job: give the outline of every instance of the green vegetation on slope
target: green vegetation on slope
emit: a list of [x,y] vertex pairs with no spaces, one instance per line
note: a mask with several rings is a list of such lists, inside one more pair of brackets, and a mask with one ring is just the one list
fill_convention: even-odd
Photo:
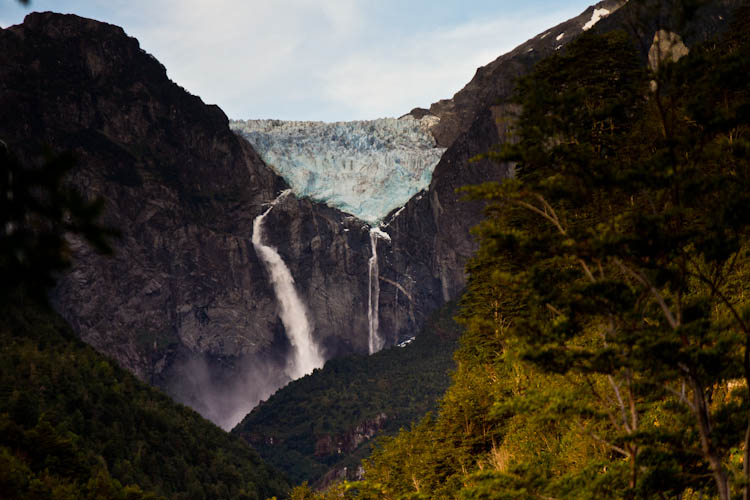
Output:
[[[734,498],[748,494],[750,469],[750,304],[747,297],[750,269],[750,8],[744,7],[724,37],[690,49],[690,54],[673,63],[668,56],[655,71],[647,71],[627,35],[586,33],[564,51],[544,61],[519,83],[517,141],[492,157],[517,163],[517,177],[507,182],[470,189],[471,194],[489,202],[486,219],[476,230],[481,247],[469,266],[471,278],[459,315],[467,330],[455,357],[459,365],[438,413],[383,443],[366,463],[365,482],[345,484],[326,496],[297,487],[291,498],[426,499],[573,499]],[[665,34],[666,48],[678,46],[678,39]]]
[[233,498],[260,499],[283,493],[288,487],[279,474],[262,463],[257,454],[244,443],[221,430],[195,413],[141,382],[75,338],[67,324],[50,309],[28,299],[21,305],[16,301],[2,305],[3,322],[0,328],[0,449],[0,499],[135,499],[165,497],[179,499]]
[[317,481],[333,467],[356,470],[361,459],[370,454],[372,433],[392,434],[436,408],[436,403],[449,385],[449,373],[454,367],[452,356],[460,330],[451,318],[456,309],[455,304],[449,304],[433,316],[420,334],[405,347],[394,347],[370,356],[361,355],[331,360],[321,369],[308,376],[291,383],[254,409],[232,432],[250,441],[267,462],[285,471],[294,482]]

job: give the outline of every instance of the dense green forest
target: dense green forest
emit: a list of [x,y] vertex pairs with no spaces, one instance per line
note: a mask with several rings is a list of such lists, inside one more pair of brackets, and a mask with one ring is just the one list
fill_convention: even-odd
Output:
[[485,221],[475,229],[481,247],[469,265],[470,283],[458,317],[467,328],[455,357],[459,367],[437,413],[384,441],[365,463],[365,481],[340,485],[323,494],[298,486],[291,498],[430,499],[728,498],[748,497],[750,464],[750,304],[747,295],[750,278],[750,8],[744,7],[725,34],[683,54],[678,37],[664,31],[660,54],[652,54],[650,69],[628,33],[585,34],[556,55],[539,63],[517,86],[516,142],[487,155],[501,162],[515,161],[516,177],[503,183],[467,188],[468,195],[488,202]]
[[[333,467],[356,470],[361,460],[371,453],[371,438],[357,435],[374,433],[390,435],[437,408],[437,401],[442,397],[450,382],[449,373],[455,367],[452,357],[461,330],[452,318],[456,311],[456,303],[449,303],[431,317],[419,335],[403,347],[394,346],[371,356],[357,355],[328,361],[322,369],[291,383],[254,409],[232,432],[248,440],[266,461],[284,471],[295,484],[305,481],[313,483]],[[315,444],[330,442],[334,449],[326,450]]]
[[262,463],[256,452],[236,438],[224,432],[192,411],[143,383],[77,339],[68,325],[48,307],[33,300],[7,302],[2,307],[0,366],[0,499],[121,499],[160,498],[191,499],[224,498],[260,499],[284,493],[288,486],[280,474]]

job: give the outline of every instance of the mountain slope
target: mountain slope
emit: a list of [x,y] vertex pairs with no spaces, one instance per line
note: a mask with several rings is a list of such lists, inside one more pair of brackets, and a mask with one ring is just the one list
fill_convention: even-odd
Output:
[[[105,222],[123,232],[112,260],[99,257],[74,241],[78,262],[53,293],[53,303],[83,340],[117,359],[118,363],[229,429],[257,402],[288,381],[285,373],[294,348],[278,312],[280,302],[252,242],[253,222],[288,185],[265,166],[253,149],[229,130],[226,115],[168,80],[166,70],[118,27],[74,16],[43,13],[29,15],[23,24],[0,30],[0,137],[31,163],[38,157],[41,143],[77,154],[79,167],[71,181],[89,197],[101,196],[106,202]],[[411,199],[403,209],[386,218],[388,238],[375,238],[363,223],[325,205],[289,196],[278,202],[264,220],[264,244],[274,246],[292,276],[301,301],[306,307],[313,337],[327,359],[337,355],[368,352],[374,323],[387,346],[415,333],[430,314],[466,287],[465,263],[476,247],[468,229],[481,219],[482,203],[461,203],[455,189],[467,184],[506,178],[510,169],[468,159],[505,140],[512,107],[506,103],[515,78],[557,47],[544,33],[479,71],[474,80],[448,104],[436,104],[433,110],[449,133],[437,141],[449,147],[434,171],[429,190]],[[559,44],[580,32],[593,15],[593,8],[558,28],[566,30]],[[622,23],[617,10],[600,21],[594,29],[611,29]],[[708,28],[721,14],[712,10]],[[597,4],[613,9],[614,1]]]
[[337,479],[356,479],[359,473],[359,462],[370,453],[372,440],[375,436],[392,434],[436,408],[436,403],[448,386],[450,372],[454,366],[452,357],[460,331],[452,319],[456,304],[451,303],[434,314],[417,337],[407,343],[384,350],[372,356],[354,356],[332,360],[309,376],[291,383],[260,404],[231,431],[250,442],[267,462],[286,472],[294,484],[306,481],[323,486]]
[[[615,9],[621,2],[602,2],[584,11],[581,15],[543,33],[479,71],[465,91],[475,97],[456,97],[458,108],[471,105],[473,111],[462,120],[472,121],[469,130],[459,130],[437,168],[429,191],[412,199],[403,210],[386,219],[393,243],[386,249],[384,276],[398,275],[396,269],[411,268],[414,275],[434,280],[437,285],[422,288],[434,294],[425,293],[423,298],[436,304],[459,293],[464,283],[463,265],[474,250],[474,244],[468,232],[469,228],[481,220],[481,204],[461,202],[454,190],[464,185],[502,179],[508,174],[508,168],[487,162],[469,163],[473,156],[490,150],[500,142],[508,140],[508,128],[517,109],[509,102],[515,79],[525,73],[539,60],[560,50],[575,38],[594,17],[597,9],[607,8],[612,12],[592,26],[594,31],[610,32],[627,24],[626,14]],[[691,44],[708,39],[726,26],[720,19],[727,19],[736,1],[708,4],[698,17],[702,21],[692,26],[685,38]],[[312,469],[302,460],[292,463],[290,458],[289,463],[275,462],[284,467],[298,467],[306,471]],[[285,449],[286,444],[266,443],[266,456],[271,456],[273,449]],[[302,399],[294,403],[301,406],[317,404],[312,399]],[[245,421],[254,421],[262,411],[262,406]],[[475,400],[479,408],[484,403],[480,392]],[[647,47],[640,55],[645,66],[648,51]],[[310,441],[303,444],[293,443],[311,449]],[[382,293],[391,293],[388,287],[384,285]],[[337,410],[333,409],[328,417],[333,419]],[[476,383],[480,376],[469,380]],[[299,474],[299,478],[314,478]],[[422,438],[415,432],[417,442]]]
[[[252,242],[253,222],[288,185],[263,163],[247,142],[230,132],[226,116],[215,106],[208,106],[168,79],[165,68],[116,26],[70,15],[33,13],[22,24],[0,30],[0,137],[29,164],[37,161],[43,144],[55,151],[72,150],[79,164],[70,181],[87,196],[105,200],[104,223],[121,231],[114,258],[102,258],[74,241],[76,267],[62,278],[52,295],[54,305],[86,342],[117,359],[119,364],[229,429],[257,403],[289,380],[285,373],[293,347],[278,312],[279,300]],[[373,254],[369,231],[362,222],[324,205],[291,196],[276,205],[264,220],[264,244],[274,246],[290,271],[324,357],[368,351],[369,262]],[[430,308],[402,297],[380,310],[389,344],[420,325]],[[418,282],[403,280],[410,297],[419,297]]]
[[[433,104],[429,111],[416,109],[411,112],[416,117],[429,113],[441,118],[432,130],[438,145],[447,148],[436,167],[428,190],[410,200],[401,211],[391,215],[388,228],[392,243],[385,252],[386,269],[381,273],[393,281],[403,280],[403,275],[414,276],[419,282],[418,302],[423,309],[434,310],[447,301],[456,299],[466,286],[465,264],[478,246],[469,231],[481,220],[484,203],[463,201],[457,190],[463,186],[507,178],[511,174],[510,165],[500,165],[487,161],[471,161],[475,156],[485,153],[510,139],[509,130],[516,108],[509,102],[516,80],[530,70],[539,60],[554,53],[580,33],[597,8],[606,8],[613,13],[623,3],[618,0],[607,0],[587,9],[578,16],[550,29],[549,33],[564,34],[559,40],[542,33],[479,69],[473,79],[451,98]],[[383,301],[387,304],[398,298],[397,291],[385,286]]]
[[153,498],[157,495],[173,498],[226,498],[261,499],[284,493],[288,486],[279,473],[262,463],[255,451],[190,410],[143,383],[77,339],[67,324],[47,306],[25,299],[1,305],[4,320],[0,330],[0,433],[0,497],[10,498]]
[[[104,223],[121,231],[113,259],[100,257],[74,241],[75,266],[53,292],[53,304],[86,342],[117,359],[118,363],[143,379],[171,389],[176,369],[185,364],[224,358],[226,371],[236,371],[236,357],[260,355],[273,349],[275,338],[274,298],[248,241],[253,217],[286,184],[264,166],[252,149],[228,130],[226,117],[216,106],[207,106],[166,78],[166,69],[118,27],[70,15],[36,13],[28,15],[24,24],[0,30],[0,137],[29,164],[36,162],[43,144],[55,151],[72,150],[78,162],[71,181],[88,197],[101,197],[105,202]],[[172,394],[214,418],[227,411],[221,404],[200,399],[211,379],[208,374],[185,391],[171,390]],[[247,328],[255,322],[262,327]]]
[[[471,81],[451,98],[433,104],[428,111],[441,119],[433,130],[438,146],[448,147],[435,169],[429,189],[425,194],[411,199],[389,225],[389,233],[393,241],[385,258],[390,264],[384,275],[396,277],[404,268],[421,280],[421,289],[428,291],[422,300],[428,309],[449,300],[456,299],[466,286],[465,264],[478,247],[468,231],[482,220],[483,203],[462,201],[456,189],[472,184],[501,180],[510,175],[510,164],[499,165],[488,161],[470,161],[475,157],[511,140],[509,129],[518,110],[510,101],[516,81],[542,59],[556,53],[576,38],[595,17],[595,12],[604,9],[610,12],[588,29],[603,33],[627,28],[633,17],[632,10],[619,8],[626,3],[621,0],[607,0],[596,3],[577,16],[545,31],[477,70]],[[691,24],[681,35],[688,47],[706,40],[727,27],[725,22],[742,0],[719,0],[698,3],[700,22]],[[652,17],[637,41],[645,65],[657,21],[671,23],[670,16],[679,2],[675,0],[656,2],[642,2],[644,10],[658,7],[659,14]],[[385,302],[393,300],[393,290],[386,289]],[[415,117],[421,116],[427,111],[417,109],[412,112]]]
[[[579,38],[570,50],[539,65],[521,88],[524,112],[515,158],[524,163],[516,182],[473,191],[496,202],[479,231],[483,245],[472,263],[472,278],[463,313],[469,325],[457,357],[459,368],[436,419],[428,419],[383,446],[370,460],[365,483],[353,489],[369,498],[627,498],[735,497],[746,491],[747,435],[747,387],[740,361],[748,332],[737,312],[746,308],[748,214],[744,209],[749,177],[746,132],[748,128],[748,11],[746,2],[727,38],[716,37],[702,46],[690,45],[690,54],[657,75],[659,85],[643,70],[647,61],[624,32]],[[730,20],[725,3],[711,2],[708,16],[699,10],[687,32],[710,34],[717,19]],[[673,28],[679,20],[660,17],[648,37],[658,47],[657,29]],[[705,279],[701,265],[717,271]],[[668,313],[680,318],[672,324],[663,318]],[[708,407],[695,408],[705,393]],[[607,123],[608,133],[598,133],[600,123]],[[630,26],[650,26],[654,18]]]

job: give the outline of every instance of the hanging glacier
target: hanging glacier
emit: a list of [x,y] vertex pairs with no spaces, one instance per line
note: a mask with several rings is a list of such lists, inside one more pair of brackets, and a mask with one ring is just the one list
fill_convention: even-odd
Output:
[[375,120],[327,123],[323,122],[267,120],[231,120],[230,127],[250,142],[266,163],[287,181],[296,195],[325,203],[375,225],[394,209],[403,206],[413,195],[429,187],[433,171],[445,149],[436,147],[430,128],[440,119],[430,114],[420,119],[408,115],[401,118],[383,118]]

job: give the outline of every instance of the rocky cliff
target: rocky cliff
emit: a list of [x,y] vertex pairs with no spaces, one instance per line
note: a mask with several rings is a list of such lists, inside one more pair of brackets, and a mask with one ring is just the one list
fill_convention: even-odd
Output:
[[[55,306],[87,342],[116,359],[139,377],[162,387],[222,425],[231,426],[258,401],[289,380],[283,369],[292,346],[278,314],[279,301],[251,241],[254,221],[288,185],[262,162],[250,145],[229,130],[227,118],[217,106],[209,106],[168,79],[164,67],[118,27],[70,15],[30,14],[23,24],[0,31],[0,137],[29,162],[37,161],[42,146],[74,152],[79,164],[71,181],[88,196],[106,200],[105,223],[122,231],[112,259],[96,255],[77,241],[71,241],[76,264],[51,294]],[[327,358],[341,352],[367,352],[368,263],[371,256],[369,233],[358,220],[326,206],[289,197],[272,210],[264,223],[264,236],[288,262],[315,326],[313,334]]]
[[[98,256],[74,241],[73,248],[78,253],[74,270],[63,278],[52,295],[55,306],[89,344],[110,355],[142,379],[167,385],[177,361],[197,360],[206,355],[224,360],[271,352],[279,335],[271,291],[249,241],[253,217],[262,211],[262,205],[286,184],[267,168],[251,148],[228,130],[226,117],[217,106],[208,106],[169,80],[164,67],[118,27],[69,15],[29,14],[23,24],[0,31],[0,136],[32,162],[43,144],[55,150],[73,150],[79,163],[72,181],[88,196],[106,200],[105,223],[122,231],[113,259]],[[174,394],[180,399],[201,407],[186,394]]]
[[[112,258],[96,255],[78,240],[70,240],[76,263],[51,293],[54,305],[87,343],[116,358],[120,364],[228,429],[258,402],[289,381],[289,364],[297,347],[280,314],[285,304],[272,284],[273,277],[253,242],[254,221],[262,214],[262,244],[273,248],[286,266],[308,317],[312,338],[324,359],[348,353],[367,353],[413,333],[438,303],[429,268],[411,269],[407,258],[396,265],[377,257],[391,246],[387,233],[373,231],[363,221],[321,203],[293,196],[277,197],[289,185],[265,165],[250,145],[229,130],[227,118],[218,107],[207,105],[168,79],[165,68],[120,28],[71,15],[33,13],[20,25],[0,30],[0,137],[29,162],[38,161],[43,146],[74,152],[78,165],[70,181],[88,196],[105,200],[104,223],[122,231]],[[372,333],[382,336],[376,349],[372,348]]]
[[[584,27],[596,17],[597,23],[591,25],[587,30],[618,10],[624,2],[616,0],[607,0],[588,8],[578,16],[549,29],[485,66],[479,68],[471,81],[451,98],[434,103],[429,110],[415,109],[411,113],[415,118],[430,113],[441,119],[432,130],[437,144],[448,148],[435,168],[429,189],[424,195],[413,198],[388,226],[393,242],[387,257],[394,268],[411,267],[423,279],[432,280],[428,289],[438,291],[438,295],[428,297],[432,303],[441,303],[459,296],[466,283],[465,264],[477,247],[469,231],[482,219],[482,203],[466,202],[456,190],[462,186],[500,180],[512,174],[512,166],[495,164],[486,160],[470,161],[476,156],[487,152],[512,139],[510,129],[516,109],[510,101],[517,78],[528,72],[536,62],[553,54],[584,31]],[[431,248],[426,254],[423,248]]]

